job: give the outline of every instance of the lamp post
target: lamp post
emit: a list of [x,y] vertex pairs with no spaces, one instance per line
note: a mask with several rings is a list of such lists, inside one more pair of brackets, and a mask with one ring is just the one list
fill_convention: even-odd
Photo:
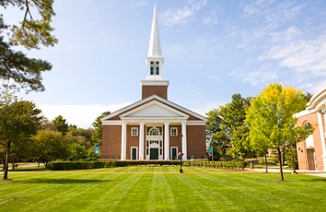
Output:
[[184,154],[183,152],[179,152],[178,155],[178,156],[180,159],[180,173],[183,173],[182,166],[182,158]]

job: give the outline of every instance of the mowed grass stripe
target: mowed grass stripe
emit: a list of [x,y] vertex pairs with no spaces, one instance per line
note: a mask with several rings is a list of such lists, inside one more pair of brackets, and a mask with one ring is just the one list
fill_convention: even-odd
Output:
[[[187,174],[187,171],[184,172],[186,173],[175,176],[178,181],[177,192],[179,189],[180,196],[178,196],[178,201],[182,201],[182,205],[179,205],[179,211],[182,211],[182,208],[187,206],[191,208],[191,211],[215,211],[220,208],[221,203],[222,204],[228,207],[230,211],[239,209],[237,205],[234,205],[232,199],[229,199],[227,196],[223,195],[218,191],[214,190],[212,186],[208,185],[204,182],[197,179],[200,179],[199,175],[206,173],[196,174]],[[188,193],[189,195],[187,199],[183,199],[183,193]],[[200,204],[197,203],[200,202]]]
[[[91,205],[89,205],[85,211],[122,211],[122,210],[125,206],[126,202],[124,202],[130,198],[128,197],[130,193],[134,193],[133,189],[138,182],[142,179],[144,174],[143,172],[139,172],[139,174],[132,173],[128,174],[123,171],[123,172],[115,182],[114,185],[107,187],[102,191],[102,195],[98,198],[93,200]],[[140,171],[139,168],[138,171]]]
[[179,174],[179,167],[125,167],[118,168],[72,171],[65,171],[18,173],[9,176],[15,181],[0,183],[0,190],[1,200],[0,211],[136,211],[324,211],[326,204],[324,199],[326,195],[325,178],[321,178],[303,175],[295,175],[285,174],[286,182],[279,182],[279,173],[252,173],[244,171],[184,167],[184,174]]
[[[20,173],[13,173],[15,174],[10,173],[10,176],[14,175],[13,181],[9,182],[9,186],[7,187],[0,187],[0,194],[2,201],[0,202],[0,206],[8,202],[15,201],[15,199],[25,199],[24,195],[27,194],[32,195],[30,194],[35,194],[47,191],[49,189],[51,189],[51,186],[46,186],[45,187],[43,183],[40,183],[40,179],[36,178],[40,175],[36,174],[34,175],[31,173],[25,173],[20,175],[18,174]],[[49,175],[50,176],[52,180],[62,175],[62,173],[47,172],[43,172],[41,180],[47,179]],[[20,184],[35,184],[35,186],[32,186],[28,188],[22,189],[23,186]],[[16,179],[15,175],[19,175],[19,176],[20,177]],[[52,185],[56,187],[58,186],[56,185]]]
[[174,211],[176,210],[176,206],[174,201],[174,195],[171,190],[171,186],[168,182],[166,178],[171,177],[169,173],[166,174],[161,170],[165,168],[157,167],[154,170],[153,177],[150,185],[151,189],[147,198],[149,199],[148,203],[146,212],[147,211]]
[[[247,211],[260,209],[262,211],[271,210],[270,206],[265,202],[274,201],[279,201],[279,198],[275,196],[270,196],[269,192],[270,188],[257,187],[256,180],[248,178],[244,179],[243,176],[236,173],[229,172],[228,174],[212,175],[198,175],[201,179],[194,179],[201,181],[205,186],[209,186],[213,190],[220,196],[224,197],[231,206],[235,209],[240,209],[240,208],[234,208],[234,206],[241,205],[241,209]],[[219,203],[223,205],[224,199]]]
[[[61,203],[60,205],[61,197],[66,194],[73,195],[76,193],[81,194],[85,191],[85,187],[90,187],[91,188],[98,185],[97,183],[98,181],[95,176],[95,175],[70,171],[71,172],[56,172],[48,173],[44,174],[41,178],[30,178],[25,181],[20,181],[22,187],[25,184],[34,185],[32,184],[39,185],[36,192],[31,192],[25,189],[20,192],[21,196],[17,196],[11,197],[11,201],[17,201],[17,199],[23,200],[20,204],[20,211],[39,211],[39,208],[45,207],[47,211],[53,206],[58,207],[62,207]],[[12,206],[12,204],[7,204],[2,207],[9,210]],[[108,178],[117,177],[120,175],[107,175]]]
[[[91,174],[83,173],[84,177],[80,178],[68,179],[67,181],[71,183],[72,185],[70,189],[65,189],[61,192],[38,203],[38,205],[34,205],[33,208],[27,208],[26,212],[27,211],[33,211],[37,210],[38,206],[41,204],[47,204],[46,211],[70,211],[70,209],[78,208],[82,206],[86,207],[90,204],[89,197],[90,192],[98,187],[102,187],[104,184],[109,183],[114,184],[116,180],[114,179],[121,177],[122,174],[116,175],[108,175],[96,173],[97,174]],[[55,204],[52,203],[55,202]]]

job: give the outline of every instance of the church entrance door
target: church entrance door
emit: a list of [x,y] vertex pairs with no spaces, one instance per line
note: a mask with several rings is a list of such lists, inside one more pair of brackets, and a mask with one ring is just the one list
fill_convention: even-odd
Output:
[[158,160],[159,158],[159,149],[157,148],[150,148],[150,160]]
[[163,141],[162,130],[162,126],[150,126],[152,127],[147,127],[146,140],[146,159],[149,160],[162,160],[163,158]]

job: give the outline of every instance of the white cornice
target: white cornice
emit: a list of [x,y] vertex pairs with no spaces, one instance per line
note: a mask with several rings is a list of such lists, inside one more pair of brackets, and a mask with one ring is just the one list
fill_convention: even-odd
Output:
[[310,100],[307,104],[307,109],[312,109],[310,108],[316,107],[317,104],[323,99],[325,99],[326,95],[326,87],[322,89],[317,92],[312,96]]
[[151,123],[167,123],[165,122],[176,124],[180,124],[185,122],[187,126],[204,126],[207,124],[201,121],[187,121],[181,118],[177,120],[175,119],[157,119],[159,118],[153,119],[155,118],[151,119],[149,118],[147,119],[125,119],[121,120],[105,121],[102,122],[103,125],[121,125],[124,123],[130,124],[134,124],[136,125],[140,123],[150,124]]
[[148,102],[127,112],[120,115],[120,118],[130,118],[137,119],[145,117],[143,118],[154,118],[161,117],[165,119],[182,119],[186,120],[190,117],[188,115],[168,106],[168,105],[161,103],[155,99],[153,100]]
[[310,114],[315,112],[315,110],[305,110],[301,111],[293,115],[293,117],[297,118]]
[[112,113],[107,116],[106,116],[101,119],[102,123],[107,120],[118,115],[120,115],[139,106],[147,103],[153,100],[156,100],[170,107],[173,107],[178,110],[182,111],[182,113],[188,114],[195,117],[199,119],[198,121],[206,123],[207,121],[208,120],[204,117],[194,112],[179,105],[167,100],[160,97],[156,95],[152,95],[152,96],[146,98],[123,108]]
[[168,86],[169,84],[169,80],[159,79],[158,79],[152,78],[154,79],[145,80],[141,80],[141,85],[144,86]]

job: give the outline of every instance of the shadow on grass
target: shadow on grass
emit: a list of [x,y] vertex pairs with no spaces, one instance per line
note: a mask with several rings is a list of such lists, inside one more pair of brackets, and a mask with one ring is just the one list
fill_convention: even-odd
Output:
[[30,184],[34,184],[32,183],[38,184],[42,183],[47,184],[89,184],[104,183],[111,182],[115,180],[103,180],[85,179],[50,179],[34,178],[36,179],[32,179],[21,181],[21,183]]
[[301,181],[312,182],[326,182],[326,178],[317,176],[311,176],[311,178],[308,178]]

